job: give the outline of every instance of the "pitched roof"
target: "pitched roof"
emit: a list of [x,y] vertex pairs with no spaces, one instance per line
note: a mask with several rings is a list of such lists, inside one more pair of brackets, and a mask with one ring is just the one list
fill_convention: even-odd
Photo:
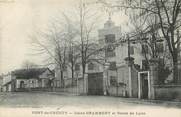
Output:
[[49,68],[32,68],[28,69],[21,69],[13,71],[12,70],[12,75],[15,75],[17,79],[18,78],[27,78],[25,79],[34,78],[38,78],[39,76],[40,75],[48,69]]

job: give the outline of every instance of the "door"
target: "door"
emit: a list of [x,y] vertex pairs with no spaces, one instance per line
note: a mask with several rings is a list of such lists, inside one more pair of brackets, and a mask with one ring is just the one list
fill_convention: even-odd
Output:
[[149,72],[147,71],[142,71],[144,72],[139,72],[138,75],[138,89],[139,87],[138,92],[138,97],[144,99],[148,99],[150,95],[150,87],[149,82],[150,84],[149,79]]
[[92,73],[88,74],[88,95],[103,95],[103,73],[102,72],[100,73]]
[[148,79],[144,78],[143,77],[142,82],[143,82],[142,89],[143,94],[141,95],[143,95],[143,99],[147,99],[148,97]]

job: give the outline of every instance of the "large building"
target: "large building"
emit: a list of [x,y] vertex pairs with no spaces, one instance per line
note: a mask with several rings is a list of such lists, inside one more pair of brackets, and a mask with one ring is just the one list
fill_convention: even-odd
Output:
[[[74,70],[74,78],[76,85],[74,88],[77,88],[80,92],[78,93],[86,93],[92,95],[117,95],[127,97],[142,98],[155,99],[155,85],[157,85],[158,77],[157,71],[158,65],[156,68],[155,65],[157,64],[156,60],[151,60],[152,57],[150,48],[148,47],[147,43],[142,43],[143,41],[137,38],[142,38],[140,37],[130,38],[123,35],[121,31],[121,27],[115,25],[113,21],[109,18],[107,22],[105,23],[103,28],[98,30],[98,35],[99,39],[97,49],[100,50],[100,53],[94,54],[90,59],[86,66],[85,75],[85,79],[82,79],[82,71],[81,58],[78,59],[75,65]],[[70,67],[67,67],[64,72],[64,77],[63,75],[65,87],[67,86],[71,86],[72,80],[71,74],[72,74]],[[165,49],[165,44],[163,41],[159,41],[155,44],[159,49],[158,50],[159,59],[163,59],[164,57],[163,49]],[[60,72],[56,72],[57,80],[61,76]],[[144,38],[150,40],[151,36]]]
[[[127,38],[123,35],[121,31],[121,27],[117,26],[115,26],[114,22],[113,22],[110,17],[109,20],[105,23],[103,28],[98,30],[99,36],[99,41],[100,45],[104,46],[106,47],[105,54],[105,59],[109,62],[115,62],[117,66],[120,66],[125,64],[125,58],[128,57],[128,43]],[[141,69],[144,65],[144,61],[145,59],[143,55],[142,46],[141,44],[136,42],[136,39],[131,39],[130,42],[130,56],[134,58],[135,64],[136,64],[140,65]]]
[[[117,92],[116,91],[119,86],[117,85],[127,85],[126,87],[128,87],[128,78],[129,75],[126,61],[124,60],[129,56],[134,58],[135,71],[137,68],[138,70],[145,67],[146,66],[144,61],[145,59],[142,52],[142,46],[140,43],[136,43],[136,39],[130,39],[128,44],[128,38],[125,38],[121,31],[121,27],[117,26],[115,26],[114,22],[113,22],[110,17],[106,23],[105,23],[103,28],[98,31],[99,33],[99,41],[100,45],[104,46],[105,48],[104,54],[105,62],[109,63],[109,67],[107,71],[107,75],[106,77],[107,79],[105,84],[109,87],[109,92],[110,94],[114,93],[115,96]],[[137,77],[137,75],[135,72],[135,77]]]
[[[124,76],[120,77],[122,76],[118,76],[117,68],[127,65],[126,64],[125,58],[128,57],[128,44],[126,40],[122,38],[123,36],[121,33],[121,27],[117,26],[115,26],[114,22],[113,22],[110,17],[102,29],[98,30],[98,37],[99,37],[97,49],[99,49],[102,51],[93,55],[90,59],[86,66],[86,79],[85,83],[81,84],[85,87],[88,94],[103,94],[103,92],[112,93],[111,92],[107,92],[109,86],[110,87],[115,87],[116,83],[121,84],[125,84],[122,82],[125,74],[118,74]],[[141,46],[138,42],[136,44],[131,41],[130,51],[131,57],[135,57],[135,64],[137,64],[137,66],[142,66],[142,60],[144,60],[144,58],[142,55]],[[68,64],[67,65],[66,70],[64,70],[63,75],[65,87],[67,86],[71,86],[72,80],[72,71]],[[75,65],[74,72],[74,80],[83,78],[82,77],[82,73],[81,58],[79,58],[76,63]],[[60,79],[57,81],[61,82],[60,81],[61,74],[58,68],[56,74],[56,79]],[[81,80],[80,82],[79,80],[79,86],[80,84]],[[99,90],[99,92],[96,91]]]

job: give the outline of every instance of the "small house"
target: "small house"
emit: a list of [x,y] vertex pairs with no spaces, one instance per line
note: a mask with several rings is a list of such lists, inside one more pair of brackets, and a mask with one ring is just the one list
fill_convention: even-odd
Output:
[[25,91],[38,90],[40,91],[47,88],[51,88],[53,85],[54,76],[54,72],[53,72],[48,68],[31,68],[29,69],[19,69],[11,72],[11,74],[7,75],[10,77],[7,77],[7,76],[3,78],[4,82],[4,91]]

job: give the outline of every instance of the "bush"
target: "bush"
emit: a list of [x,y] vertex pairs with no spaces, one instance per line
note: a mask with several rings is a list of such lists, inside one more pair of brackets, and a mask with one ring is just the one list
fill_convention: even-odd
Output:
[[158,67],[158,79],[159,83],[158,81],[159,84],[164,84],[164,82],[168,76],[169,76],[171,72],[169,68],[170,67],[166,67],[163,61],[160,61]]

